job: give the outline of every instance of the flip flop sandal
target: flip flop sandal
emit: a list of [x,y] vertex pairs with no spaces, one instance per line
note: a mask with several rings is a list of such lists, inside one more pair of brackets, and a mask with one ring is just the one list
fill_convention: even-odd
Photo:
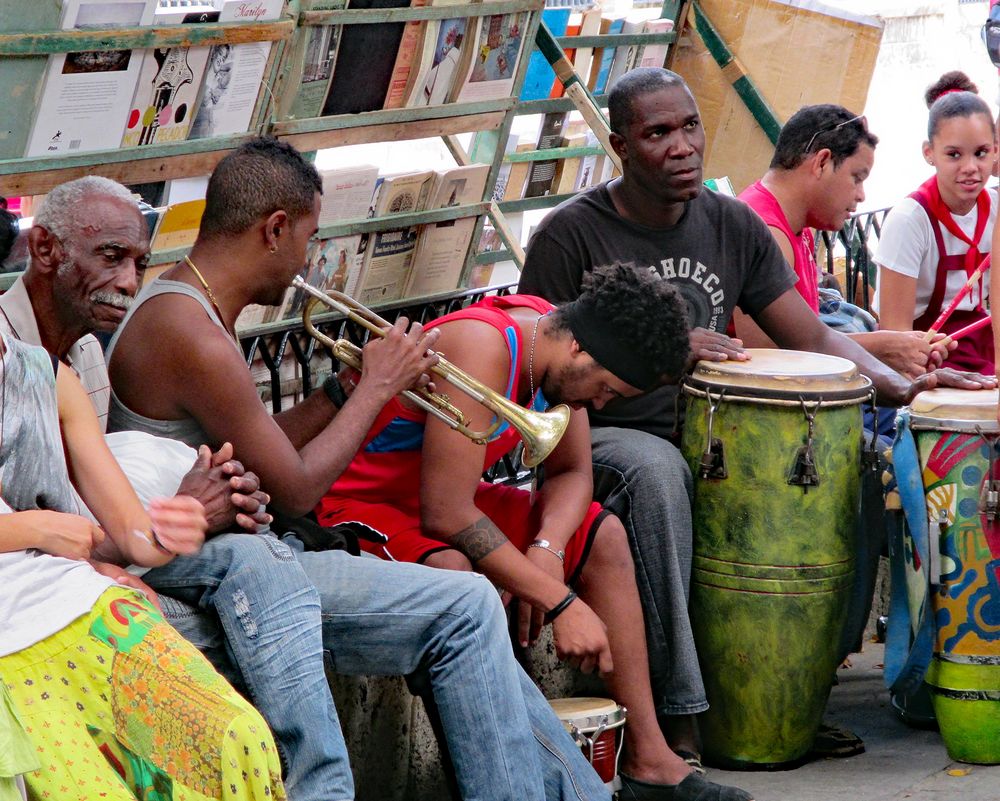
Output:
[[622,783],[618,796],[619,801],[754,801],[750,794],[738,788],[716,784],[695,773],[688,774],[681,782],[675,785],[667,785],[650,783],[639,780],[622,773],[620,776]]
[[854,756],[865,752],[865,746],[862,739],[849,730],[829,724],[821,724],[808,756],[813,759],[832,758],[844,758]]
[[675,754],[682,759],[699,775],[705,775],[706,770],[701,761],[700,755],[694,752],[683,749],[673,749]]

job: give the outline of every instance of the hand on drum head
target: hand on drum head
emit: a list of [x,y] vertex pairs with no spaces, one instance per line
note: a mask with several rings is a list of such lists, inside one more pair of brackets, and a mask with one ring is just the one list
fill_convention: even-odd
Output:
[[605,625],[597,615],[578,597],[553,622],[553,636],[558,657],[586,673],[594,672],[595,667],[602,677],[612,673],[613,663]]
[[976,373],[958,371],[951,368],[940,368],[926,374],[913,381],[903,399],[904,404],[909,404],[917,394],[926,390],[942,387],[950,387],[969,390],[994,389],[997,385],[997,378]]
[[716,361],[735,360],[741,361],[750,359],[750,355],[745,351],[742,340],[729,337],[722,333],[698,327],[691,330],[689,337],[691,352],[691,357],[688,367],[700,360]]
[[360,385],[383,394],[385,401],[407,389],[426,386],[430,380],[430,370],[439,360],[438,354],[430,352],[439,335],[438,328],[425,333],[419,321],[410,325],[406,317],[399,317],[393,327],[386,330],[385,336],[371,339],[363,349],[362,365],[363,369]]

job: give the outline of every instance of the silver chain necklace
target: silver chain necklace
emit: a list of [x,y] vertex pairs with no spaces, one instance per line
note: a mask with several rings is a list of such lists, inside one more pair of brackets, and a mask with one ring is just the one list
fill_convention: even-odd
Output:
[[529,403],[533,403],[535,394],[533,368],[533,360],[538,329],[540,321],[544,315],[540,315],[536,320],[534,324],[529,355],[529,390],[530,392]]

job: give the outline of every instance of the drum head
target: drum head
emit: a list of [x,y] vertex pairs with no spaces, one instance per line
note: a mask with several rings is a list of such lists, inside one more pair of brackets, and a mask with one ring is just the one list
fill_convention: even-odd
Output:
[[870,381],[859,373],[855,364],[846,359],[829,355],[791,350],[750,348],[747,352],[752,358],[746,361],[699,361],[692,375],[687,382],[694,387],[715,392],[725,389],[727,394],[767,397],[801,397],[820,396],[832,398],[856,397],[862,399],[870,392]]
[[911,424],[914,429],[934,429],[968,431],[980,430],[987,433],[995,433],[1000,431],[997,419],[998,389],[972,391],[953,388],[937,388],[920,393],[910,404]]
[[622,724],[625,719],[625,709],[611,699],[591,697],[553,699],[549,701],[558,718],[567,726],[572,725],[582,732],[586,733],[597,729],[602,725],[609,728]]

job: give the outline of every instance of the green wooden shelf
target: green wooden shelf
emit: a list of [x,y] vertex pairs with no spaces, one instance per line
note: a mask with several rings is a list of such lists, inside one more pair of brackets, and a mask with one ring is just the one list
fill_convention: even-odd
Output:
[[675,42],[677,37],[674,31],[655,33],[609,34],[600,34],[588,36],[563,36],[555,37],[556,42],[563,48],[594,48],[614,46],[624,46],[638,44],[659,44],[664,43],[671,44]]
[[466,117],[487,113],[496,112],[506,113],[516,104],[515,98],[503,98],[498,100],[481,101],[468,103],[455,103],[431,106],[381,110],[352,114],[279,121],[272,124],[271,131],[275,136],[288,136],[296,134],[312,133],[375,125],[386,125],[419,121]]
[[499,203],[500,209],[506,214],[547,208],[552,207],[570,198],[575,196],[576,193],[566,193],[568,194],[549,195],[505,201]]
[[[561,97],[562,98],[535,100],[531,101],[517,102],[516,114],[520,116],[535,114],[541,114],[559,111],[574,111],[576,107],[569,98]],[[600,107],[607,107],[607,95],[597,95],[594,99]]]
[[284,40],[290,38],[295,29],[295,19],[286,18],[276,21],[260,23],[207,23],[192,25],[149,26],[106,29],[86,29],[37,32],[0,32],[0,56],[21,57],[84,51],[102,51],[183,46],[208,46],[225,43],[234,44],[253,42]]
[[505,154],[503,160],[511,163],[540,161],[596,155],[605,153],[602,146],[578,146],[576,147],[564,147]]
[[488,2],[461,5],[437,6],[430,6],[387,9],[344,9],[317,11],[304,11],[300,16],[300,24],[306,26],[356,24],[374,24],[390,22],[449,19],[459,17],[479,17],[502,14],[540,11],[544,5],[544,0],[493,0]]
[[480,253],[475,255],[475,262],[482,265],[499,263],[513,260],[513,254],[507,250],[499,250]]

